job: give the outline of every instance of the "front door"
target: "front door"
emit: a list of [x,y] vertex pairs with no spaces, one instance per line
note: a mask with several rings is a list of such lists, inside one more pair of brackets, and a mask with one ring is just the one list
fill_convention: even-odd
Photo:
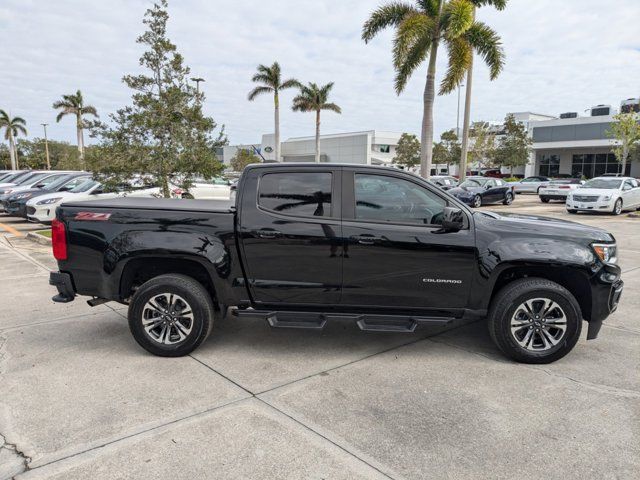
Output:
[[444,194],[420,179],[412,179],[390,172],[373,174],[369,171],[345,168],[343,172],[343,234],[346,241],[343,268],[342,305],[367,307],[380,306],[405,311],[410,308],[431,310],[461,308],[467,304],[473,270],[476,260],[474,237],[472,227],[453,233],[442,233],[440,226],[444,208],[448,202]]
[[243,185],[242,192],[239,229],[250,293],[254,302],[263,306],[334,304],[340,301],[342,274],[342,237],[340,215],[340,183],[341,169],[335,167],[325,170],[296,168],[289,170],[253,170]]

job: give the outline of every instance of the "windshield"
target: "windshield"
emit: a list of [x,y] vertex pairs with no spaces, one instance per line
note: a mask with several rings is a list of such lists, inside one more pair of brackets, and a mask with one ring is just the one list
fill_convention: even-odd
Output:
[[598,178],[587,181],[581,188],[607,189],[619,189],[622,183],[622,180],[611,178],[612,179],[606,178]]
[[30,185],[37,182],[44,177],[51,174],[43,173],[37,173],[35,174],[29,175],[28,174],[26,178],[21,180],[17,185],[25,186],[26,185]]
[[92,188],[93,187],[99,183],[94,180],[90,179],[87,180],[71,190],[70,189],[70,193],[80,193],[85,192]]
[[15,173],[8,173],[10,174],[5,174],[1,177],[0,178],[0,183],[11,183],[11,179],[12,180],[19,174]]
[[55,191],[73,178],[75,178],[69,175],[65,175],[53,181],[43,188],[47,190],[51,190]]
[[464,187],[476,187],[483,186],[487,183],[489,179],[481,178],[474,178],[472,179],[468,178],[459,186]]

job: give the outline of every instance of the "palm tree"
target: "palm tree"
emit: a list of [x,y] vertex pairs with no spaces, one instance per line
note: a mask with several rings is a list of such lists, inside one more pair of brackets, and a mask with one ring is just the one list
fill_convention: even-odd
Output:
[[261,64],[257,68],[257,72],[252,78],[252,82],[261,84],[253,89],[248,95],[248,100],[252,101],[261,94],[269,93],[273,93],[274,101],[275,142],[275,155],[276,161],[280,161],[280,139],[279,104],[279,91],[290,88],[299,88],[301,85],[299,81],[293,78],[283,81],[281,77],[281,68],[277,61],[270,67]]
[[[461,152],[459,172],[459,177],[461,181],[465,179],[467,166],[467,158],[470,122],[470,114],[472,90],[473,60],[473,51],[467,73],[465,101],[465,107],[463,121],[463,130]],[[484,6],[492,6],[499,10],[503,10],[506,6],[507,0],[470,0],[474,7],[473,12],[473,17],[475,22],[475,9]],[[480,49],[473,47],[477,52],[482,54]]]
[[323,86],[319,86],[311,81],[309,84],[300,86],[300,92],[293,100],[293,105],[292,109],[295,111],[308,112],[314,111],[316,114],[315,153],[315,162],[320,163],[320,116],[321,110],[329,110],[341,114],[341,108],[335,103],[328,102],[329,94],[335,84],[331,82]]
[[20,134],[27,135],[26,122],[22,117],[15,117],[11,118],[5,110],[0,110],[0,128],[5,128],[5,139],[9,141],[9,147],[12,171],[18,169],[18,161],[16,141],[16,137]]
[[428,66],[425,87],[423,95],[423,117],[421,135],[421,175],[426,178],[430,177],[433,143],[433,107],[435,95],[436,58],[440,44],[445,43],[448,55],[448,67],[440,87],[439,95],[451,93],[460,83],[471,64],[472,49],[477,50],[489,66],[491,79],[495,79],[502,69],[504,59],[504,55],[498,35],[486,25],[473,19],[474,5],[471,0],[417,0],[412,4],[394,1],[381,6],[373,12],[363,26],[362,37],[367,44],[380,32],[388,27],[395,27],[396,31],[393,47],[393,63],[396,71],[395,88],[397,94],[402,93],[412,73],[428,58]]
[[79,89],[75,94],[63,95],[61,100],[54,102],[53,109],[61,109],[56,118],[56,122],[59,122],[65,115],[75,115],[76,119],[77,137],[78,151],[79,151],[81,162],[84,158],[84,144],[83,131],[84,125],[83,116],[90,115],[98,117],[98,115],[95,107],[90,105],[85,105],[81,91]]

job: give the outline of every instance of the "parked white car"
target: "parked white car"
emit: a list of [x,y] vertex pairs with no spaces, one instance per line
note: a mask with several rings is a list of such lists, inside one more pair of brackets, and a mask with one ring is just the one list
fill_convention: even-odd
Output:
[[585,182],[579,179],[560,179],[556,180],[552,180],[547,186],[540,187],[538,194],[540,199],[543,203],[547,203],[552,200],[559,200],[565,202],[569,193],[574,190],[580,187]]
[[208,180],[201,178],[197,178],[192,181],[192,184],[188,190],[177,187],[173,188],[172,192],[176,197],[181,198],[208,199],[229,199],[231,196],[231,181],[219,177]]
[[39,196],[27,202],[27,219],[32,222],[49,223],[55,218],[55,211],[57,207],[66,201],[84,201],[119,197],[123,196],[130,197],[161,197],[160,188],[156,187],[142,188],[137,188],[134,186],[130,188],[123,188],[113,192],[105,192],[102,184],[95,180],[89,179],[72,190],[65,192],[57,192],[45,195]]
[[579,188],[570,193],[566,202],[566,208],[569,213],[575,213],[579,211],[591,211],[610,212],[617,216],[625,210],[634,210],[640,208],[640,185],[636,179],[629,177],[598,177],[588,181]]
[[[0,189],[0,202],[6,201],[9,196],[24,191],[30,190],[36,188],[45,188],[50,184],[67,175],[69,172],[57,172],[53,173],[50,172],[46,173],[40,173],[30,176],[26,180],[15,185],[11,185],[1,188]],[[0,206],[0,211],[4,211],[4,206]]]
[[537,194],[540,188],[547,186],[552,179],[548,177],[542,176],[531,176],[523,179],[517,182],[510,182],[509,184],[512,186],[515,193],[530,193]]

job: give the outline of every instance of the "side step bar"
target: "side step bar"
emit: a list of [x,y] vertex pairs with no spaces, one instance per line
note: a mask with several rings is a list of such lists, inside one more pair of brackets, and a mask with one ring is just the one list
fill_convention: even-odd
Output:
[[345,320],[353,320],[362,331],[389,332],[401,332],[410,333],[414,332],[418,325],[439,326],[445,326],[454,321],[455,317],[434,317],[399,315],[360,314],[312,312],[276,311],[266,311],[250,309],[234,310],[233,315],[240,318],[249,318],[266,320],[272,328],[300,328],[322,330],[328,321]]

